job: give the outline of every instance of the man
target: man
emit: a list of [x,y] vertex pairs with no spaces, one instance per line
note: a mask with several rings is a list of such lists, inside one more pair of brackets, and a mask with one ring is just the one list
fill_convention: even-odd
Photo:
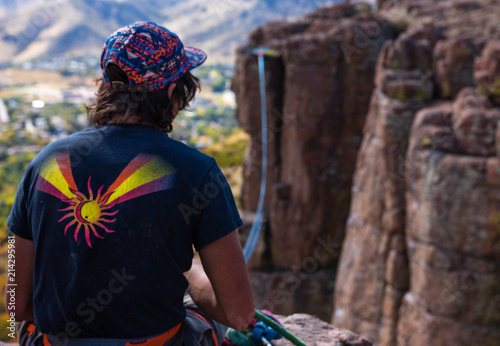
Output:
[[[88,108],[90,118],[95,126],[50,144],[31,162],[20,185],[7,227],[15,234],[16,264],[15,321],[35,321],[22,324],[21,342],[26,344],[71,345],[119,345],[134,344],[165,345],[218,344],[223,334],[221,324],[239,330],[245,329],[253,319],[254,306],[246,268],[236,230],[242,224],[226,180],[213,159],[168,137],[175,117],[194,97],[200,81],[188,71],[204,63],[205,53],[195,48],[185,47],[175,34],[154,23],[136,22],[113,33],[105,43],[101,59],[103,77],[100,81],[96,102]],[[183,304],[186,290],[194,302],[187,311]],[[193,260],[193,245],[198,250],[203,265]]]

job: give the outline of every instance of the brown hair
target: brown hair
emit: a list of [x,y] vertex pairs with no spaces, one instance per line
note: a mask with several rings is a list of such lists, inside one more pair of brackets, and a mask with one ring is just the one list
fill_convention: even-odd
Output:
[[[100,126],[112,123],[124,123],[128,120],[134,117],[138,118],[138,123],[145,123],[150,124],[159,130],[167,133],[172,131],[172,123],[175,117],[172,103],[168,96],[168,87],[163,88],[152,92],[122,92],[113,90],[105,84],[103,78],[101,77],[97,79],[98,90],[96,101],[92,104],[86,106],[88,116],[94,126]],[[195,97],[197,90],[200,90],[200,83],[198,78],[192,75],[189,71],[178,80],[172,94],[172,98],[178,102],[179,110],[187,108],[189,104]],[[124,71],[120,69],[117,65],[109,64],[106,72],[111,82],[119,81],[129,85],[129,80]]]

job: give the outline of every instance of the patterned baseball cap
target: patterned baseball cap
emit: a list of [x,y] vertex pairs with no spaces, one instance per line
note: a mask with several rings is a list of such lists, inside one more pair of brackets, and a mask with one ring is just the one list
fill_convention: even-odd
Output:
[[[206,60],[207,54],[200,50],[192,47],[184,47],[178,36],[174,33],[156,23],[139,21],[121,28],[115,32],[106,40],[101,57],[101,66],[105,84],[116,90],[125,91],[137,90],[141,91],[143,86],[146,91],[156,91],[178,80],[188,71],[202,64]],[[114,63],[124,71],[129,79],[129,85],[109,81],[106,71],[109,63]]]

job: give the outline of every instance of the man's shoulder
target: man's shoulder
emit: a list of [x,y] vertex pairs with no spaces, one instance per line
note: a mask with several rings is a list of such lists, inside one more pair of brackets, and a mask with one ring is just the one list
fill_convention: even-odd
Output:
[[154,155],[159,156],[177,169],[194,176],[205,175],[216,163],[215,159],[188,145],[180,141],[171,138],[163,134],[160,135],[155,132],[147,133],[140,136],[140,141],[132,145],[132,141],[127,141],[128,144],[122,143],[120,133],[111,133],[114,131],[121,131],[112,127],[93,127],[72,134],[66,137],[57,140],[49,144],[40,152],[32,163],[36,167],[55,154],[62,151],[69,151],[72,160],[85,159],[83,158],[105,155],[104,152],[109,154],[116,151],[127,152],[127,156],[134,151],[138,155]]
[[60,138],[48,144],[43,150],[50,150],[59,146],[65,145],[70,142],[76,138],[81,137],[83,133],[84,134],[88,133],[95,130],[95,128],[88,128],[68,135],[62,138]]
[[175,154],[170,153],[169,157],[170,156],[177,164],[181,164],[186,166],[190,166],[199,171],[206,171],[212,167],[216,163],[215,159],[208,155],[202,152],[195,148],[189,146],[182,142],[170,138],[170,144],[174,150]]
[[76,148],[81,148],[81,150],[90,151],[100,145],[104,136],[102,130],[98,128],[89,128],[74,133],[62,138],[56,140],[48,144],[40,151],[32,162],[32,165],[40,164],[52,155],[60,151]]
[[95,146],[99,145],[107,132],[109,132],[109,129],[98,127],[91,127],[71,134],[65,137],[56,140],[47,145],[43,150],[44,151],[56,150],[59,148],[68,148],[68,146],[84,145],[88,145],[88,142],[92,142],[91,144]]

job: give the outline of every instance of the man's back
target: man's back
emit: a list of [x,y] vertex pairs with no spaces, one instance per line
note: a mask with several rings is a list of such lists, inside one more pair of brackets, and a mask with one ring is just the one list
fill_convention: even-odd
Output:
[[[199,248],[233,231],[241,225],[231,193],[214,160],[183,144],[170,139],[168,135],[149,126],[139,125],[108,125],[87,130],[51,144],[40,153],[28,169],[16,203],[24,204],[27,208],[15,208],[8,225],[17,235],[33,240],[36,248],[34,290],[35,321],[41,332],[72,337],[131,338],[155,334],[172,328],[181,322],[186,314],[181,300],[189,284],[182,274],[190,268],[193,254],[192,244]],[[27,209],[27,215],[18,215]]]

